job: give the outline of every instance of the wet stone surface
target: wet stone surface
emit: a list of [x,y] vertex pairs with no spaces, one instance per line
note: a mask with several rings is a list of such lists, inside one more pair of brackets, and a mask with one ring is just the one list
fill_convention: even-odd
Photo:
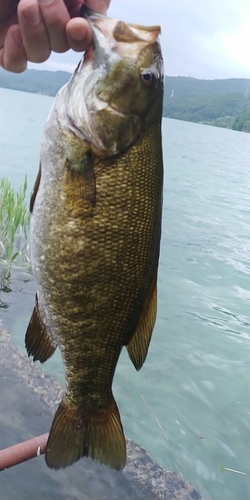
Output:
[[[202,500],[201,495],[184,479],[176,474],[161,467],[154,461],[146,451],[133,441],[127,439],[127,461],[126,466],[122,472],[112,470],[90,459],[84,458],[69,468],[57,471],[52,470],[47,467],[43,456],[26,462],[1,472],[1,498],[5,500],[23,499],[28,500],[90,500],[105,499],[134,500],[138,499],[151,500]],[[0,428],[0,449],[5,448],[49,431],[55,410],[63,394],[63,390],[53,378],[46,374],[27,357],[20,353],[12,343],[9,333],[0,327],[1,379],[0,385],[1,397]]]

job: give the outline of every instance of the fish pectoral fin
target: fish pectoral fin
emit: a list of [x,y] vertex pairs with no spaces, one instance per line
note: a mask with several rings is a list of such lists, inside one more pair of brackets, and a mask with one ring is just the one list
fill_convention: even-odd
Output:
[[143,365],[146,358],[152,334],[155,322],[156,317],[157,305],[157,295],[156,276],[156,272],[153,278],[149,289],[148,294],[144,303],[143,308],[138,321],[136,329],[132,336],[126,345],[127,350],[130,358],[134,365],[136,370],[140,370]]
[[39,188],[41,177],[41,164],[40,162],[39,169],[36,180],[34,186],[31,196],[30,201],[30,213],[32,213],[37,193]]
[[79,161],[73,162],[68,159],[66,160],[66,164],[67,168],[71,175],[77,182],[78,186],[82,186],[79,183],[79,176],[83,181],[83,196],[85,200],[89,202],[92,207],[95,207],[96,201],[96,184],[94,171],[91,156],[91,155],[88,151]]
[[28,355],[29,356],[33,356],[33,361],[39,360],[42,363],[52,356],[56,349],[57,345],[51,338],[47,331],[46,327],[40,315],[37,294],[36,296],[36,301],[34,309],[26,332],[25,339],[25,345]]
[[84,456],[89,456],[115,469],[120,470],[124,467],[126,460],[126,444],[118,408],[112,394],[111,401],[109,406],[105,409],[93,410],[87,410],[82,408],[74,407],[68,401],[65,395],[58,408],[54,418],[48,439],[45,458],[47,465],[51,468],[58,469],[67,467],[74,463]]

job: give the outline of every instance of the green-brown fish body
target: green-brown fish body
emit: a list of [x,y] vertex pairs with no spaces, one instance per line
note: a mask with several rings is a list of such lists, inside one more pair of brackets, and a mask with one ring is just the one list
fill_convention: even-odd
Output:
[[137,370],[141,368],[145,360],[156,316],[156,284],[160,241],[163,173],[162,164],[161,127],[163,87],[162,58],[158,41],[159,27],[146,28],[115,21],[92,13],[89,18],[93,30],[94,48],[86,53],[68,84],[59,91],[48,119],[42,144],[40,169],[31,201],[32,219],[31,243],[33,267],[38,289],[36,304],[26,335],[27,353],[42,362],[52,355],[59,344],[66,373],[66,390],[53,421],[47,446],[46,461],[49,466],[57,469],[72,464],[83,456],[89,456],[119,470],[126,462],[126,446],[118,409],[112,394],[112,381],[121,349],[125,345]]

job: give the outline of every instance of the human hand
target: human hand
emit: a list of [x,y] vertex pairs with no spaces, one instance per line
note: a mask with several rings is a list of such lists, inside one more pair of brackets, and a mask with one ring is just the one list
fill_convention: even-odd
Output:
[[78,17],[82,3],[86,4],[91,10],[105,15],[111,0],[7,0],[0,0],[0,66],[9,71],[19,73],[26,69],[28,61],[39,63],[46,61],[49,57],[52,51],[60,53],[67,51],[71,48],[78,52],[82,52],[90,47],[92,40],[91,28],[85,19]]

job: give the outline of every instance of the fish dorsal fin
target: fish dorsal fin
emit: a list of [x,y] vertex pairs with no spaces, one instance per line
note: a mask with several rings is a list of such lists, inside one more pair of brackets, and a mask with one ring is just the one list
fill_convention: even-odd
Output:
[[36,301],[34,309],[26,332],[25,339],[25,345],[28,355],[29,356],[33,356],[33,361],[39,360],[41,363],[45,362],[48,358],[52,356],[57,346],[57,345],[51,338],[46,329],[46,327],[42,319],[40,314],[37,295],[36,296]]
[[138,321],[136,329],[126,346],[129,356],[134,365],[136,370],[140,370],[146,358],[152,334],[156,318],[157,302],[156,272],[153,278],[149,289],[148,294],[144,303],[143,308]]
[[41,163],[39,166],[39,170],[37,176],[34,186],[31,196],[30,203],[30,213],[32,213],[37,193],[39,188],[41,177]]

